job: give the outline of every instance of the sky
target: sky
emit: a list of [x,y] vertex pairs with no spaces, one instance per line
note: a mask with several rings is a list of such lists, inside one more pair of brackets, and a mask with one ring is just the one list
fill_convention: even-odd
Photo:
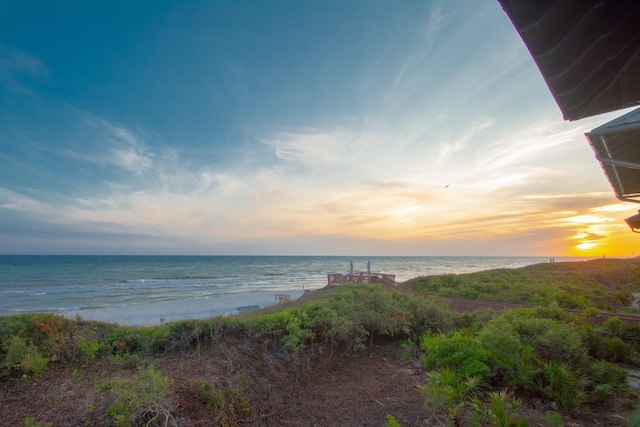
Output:
[[0,254],[165,254],[224,255],[635,256],[640,239],[622,220],[638,212],[638,204],[618,201],[583,134],[627,112],[610,113],[567,123],[521,39],[497,0],[334,0],[90,1],[0,0]]

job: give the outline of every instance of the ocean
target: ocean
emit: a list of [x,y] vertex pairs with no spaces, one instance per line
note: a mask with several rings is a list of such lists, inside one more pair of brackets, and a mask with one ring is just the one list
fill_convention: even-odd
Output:
[[[366,271],[368,261],[372,272],[394,274],[398,283],[415,277],[451,273],[465,273],[498,268],[515,268],[538,263],[549,262],[550,258],[534,257],[355,257],[333,256],[50,256],[0,255],[0,316],[29,312],[51,312],[73,318],[77,316],[88,319],[105,321],[128,325],[156,324],[190,318],[203,318],[237,313],[240,307],[257,305],[263,307],[275,303],[275,294],[288,294],[295,300],[306,290],[314,290],[326,286],[328,273],[348,273],[352,261],[354,271]],[[581,260],[581,258],[555,258],[556,262]]]

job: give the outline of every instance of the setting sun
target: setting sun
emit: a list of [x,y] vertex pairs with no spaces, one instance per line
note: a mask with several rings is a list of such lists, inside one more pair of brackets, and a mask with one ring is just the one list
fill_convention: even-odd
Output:
[[576,248],[583,250],[591,249],[592,248],[598,246],[596,243],[590,242],[584,242],[577,245],[576,244]]

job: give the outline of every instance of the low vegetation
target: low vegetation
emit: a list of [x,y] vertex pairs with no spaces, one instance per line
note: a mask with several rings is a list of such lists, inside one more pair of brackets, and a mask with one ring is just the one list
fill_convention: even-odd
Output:
[[626,311],[633,300],[632,292],[640,292],[640,259],[600,259],[582,262],[558,263],[542,263],[518,269],[498,269],[466,274],[451,274],[421,277],[410,280],[405,284],[416,291],[425,294],[456,298],[462,298],[546,306],[556,305],[563,308],[578,309],[593,308],[608,311]]
[[[381,367],[413,366],[417,380],[400,388],[423,397],[413,413],[371,398],[377,410],[358,415],[377,425],[469,425],[488,426],[563,425],[570,420],[599,415],[601,425],[627,425],[640,417],[632,412],[638,403],[638,393],[626,383],[627,369],[640,366],[640,324],[627,324],[614,317],[599,325],[590,322],[591,311],[576,315],[561,310],[562,304],[548,303],[552,288],[557,287],[586,302],[581,307],[594,309],[620,300],[619,295],[633,291],[639,277],[638,260],[600,260],[596,263],[559,263],[514,270],[501,270],[464,275],[414,279],[413,288],[433,295],[421,297],[372,285],[345,285],[315,292],[293,304],[242,316],[189,320],[150,327],[131,327],[37,313],[0,317],[0,368],[2,396],[0,410],[7,425],[39,426],[52,425],[174,426],[181,425],[293,425],[320,420],[325,424],[349,423],[344,412],[333,414],[334,407],[291,409],[292,393],[306,393],[323,376],[326,385],[321,398],[345,400],[345,385],[334,382],[332,373],[345,363],[356,371],[357,364],[377,363]],[[538,307],[513,309],[500,313],[485,310],[460,314],[452,312],[437,295],[453,295],[512,301],[538,302]],[[67,394],[75,410],[42,409],[35,398],[40,382],[46,383],[51,393]],[[363,372],[360,378],[364,382],[379,372]],[[586,282],[582,289],[578,276]]]

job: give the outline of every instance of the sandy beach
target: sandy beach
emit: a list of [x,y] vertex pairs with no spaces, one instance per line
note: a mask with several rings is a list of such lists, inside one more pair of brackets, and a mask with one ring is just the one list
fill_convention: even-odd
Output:
[[[261,308],[275,304],[275,292],[253,292],[229,295],[223,295],[212,298],[189,299],[178,301],[171,301],[149,304],[143,304],[132,306],[68,311],[60,314],[73,319],[78,315],[87,320],[95,320],[132,326],[154,325],[188,319],[197,319],[219,316],[226,316],[239,313],[237,308],[257,305]],[[286,295],[291,295],[292,300],[299,298],[304,292],[300,291],[287,291]]]
[[402,282],[415,277],[442,274],[457,274],[496,268],[515,268],[549,261],[538,257],[383,257],[207,256],[0,256],[0,315],[7,315],[34,312],[52,312],[73,319],[78,315],[83,318],[127,325],[143,325],[158,324],[187,319],[236,314],[239,307],[259,305],[263,307],[274,304],[274,294],[285,294],[296,300],[305,290],[314,290],[326,286],[329,274],[350,271],[351,262],[355,273],[371,266],[373,272],[395,275],[395,281]]

